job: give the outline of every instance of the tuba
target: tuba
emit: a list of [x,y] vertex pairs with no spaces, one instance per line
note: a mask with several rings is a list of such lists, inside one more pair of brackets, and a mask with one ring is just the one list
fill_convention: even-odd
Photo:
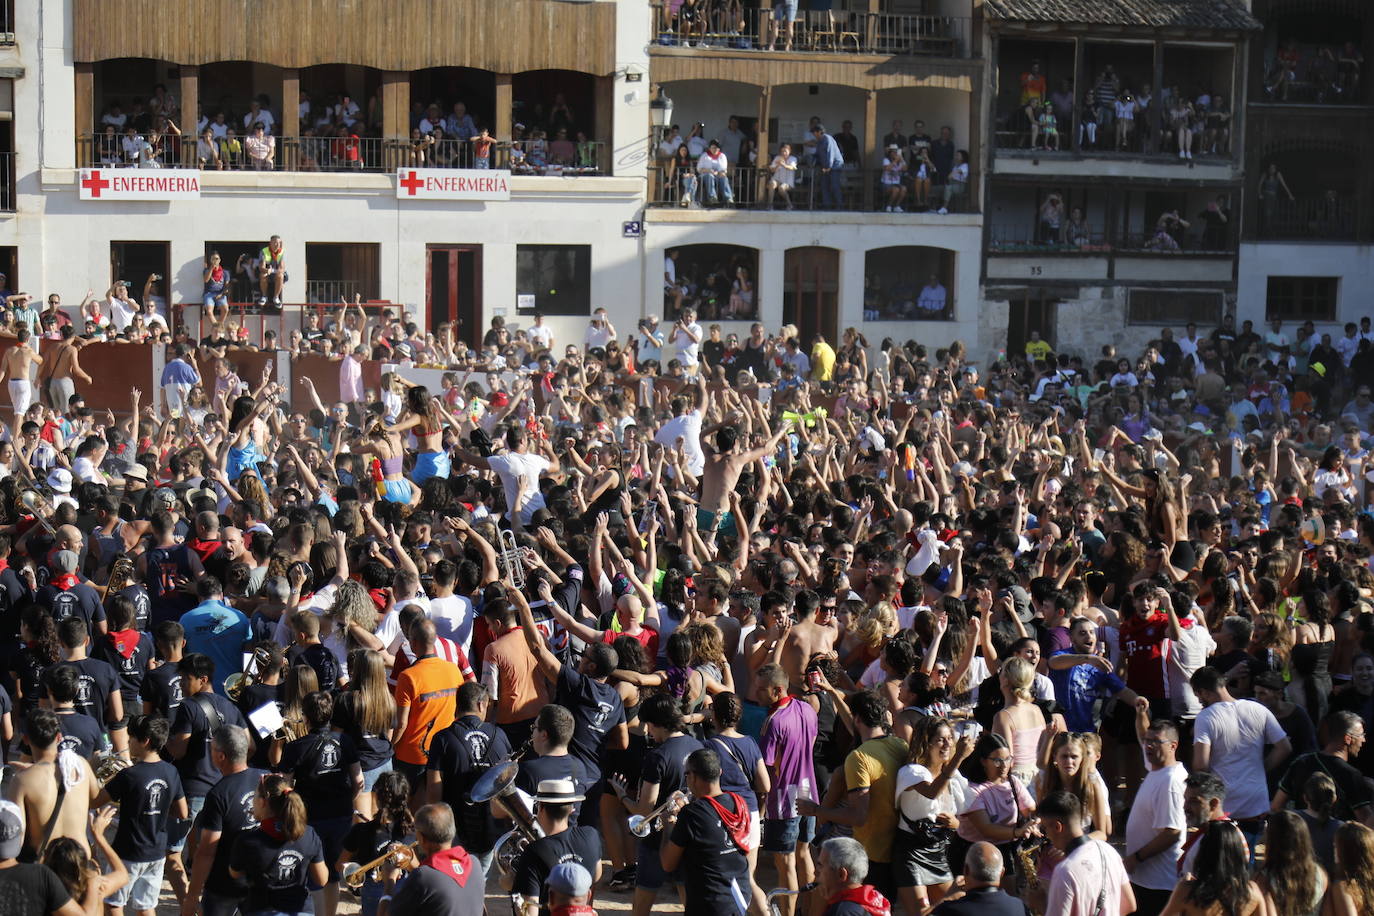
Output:
[[247,668],[244,672],[236,672],[225,678],[224,685],[225,692],[229,699],[237,704],[245,688],[256,683],[263,670],[271,661],[271,656],[264,650],[260,648],[254,650],[252,657]]
[[514,868],[515,859],[532,842],[543,837],[543,830],[538,824],[532,811],[514,785],[519,769],[517,760],[510,759],[488,769],[473,786],[469,794],[471,804],[479,805],[494,801],[515,823],[515,827],[501,836],[495,844],[493,855],[502,874],[510,874]]
[[98,787],[102,788],[120,772],[132,765],[132,761],[125,757],[121,757],[112,752],[102,752],[95,755],[95,763],[93,770]]

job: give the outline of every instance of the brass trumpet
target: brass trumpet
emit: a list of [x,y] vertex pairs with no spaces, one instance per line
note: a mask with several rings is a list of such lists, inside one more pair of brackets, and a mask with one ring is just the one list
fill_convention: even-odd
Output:
[[668,799],[647,815],[632,815],[628,820],[628,828],[633,835],[640,838],[646,838],[656,829],[662,830],[662,815],[680,799],[685,800],[689,798],[689,794],[678,790],[671,794]]
[[44,496],[37,489],[27,489],[20,492],[17,499],[20,509],[32,514],[36,521],[40,524],[51,534],[56,535],[55,529],[43,514],[52,508]]
[[349,862],[344,865],[341,874],[342,882],[351,890],[359,892],[370,875],[391,859],[399,867],[405,867],[411,856],[418,846],[418,841],[403,845],[392,845],[386,853],[366,863]]
[[512,587],[518,591],[523,589],[525,585],[524,567],[521,549],[518,545],[514,532],[508,528],[498,530],[499,551],[498,556],[498,564],[503,577],[509,581]]

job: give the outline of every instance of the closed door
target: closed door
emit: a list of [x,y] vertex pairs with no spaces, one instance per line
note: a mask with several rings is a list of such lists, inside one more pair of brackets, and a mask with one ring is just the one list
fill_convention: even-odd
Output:
[[814,334],[821,333],[832,344],[837,341],[838,319],[838,282],[839,250],[822,247],[790,248],[785,254],[785,269],[783,299],[783,323],[794,324],[798,329],[802,350],[809,351]]
[[426,294],[429,327],[436,332],[443,323],[453,323],[456,340],[462,341],[474,349],[480,347],[483,328],[481,293],[481,247],[430,245],[427,249]]

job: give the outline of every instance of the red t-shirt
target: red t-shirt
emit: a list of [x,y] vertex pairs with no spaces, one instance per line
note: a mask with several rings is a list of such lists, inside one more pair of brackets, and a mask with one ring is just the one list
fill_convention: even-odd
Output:
[[639,633],[631,634],[609,630],[603,632],[603,643],[611,644],[622,635],[628,635],[640,642],[645,647],[646,657],[651,661],[657,657],[659,638],[658,632],[648,627],[641,627]]
[[[1169,626],[1167,615],[1161,610],[1147,618],[1132,617],[1122,622],[1119,629],[1121,651],[1125,662],[1125,678],[1127,685],[1139,695],[1152,699],[1164,699],[1169,697],[1167,668],[1171,643],[1168,637]],[[1180,624],[1186,627],[1191,625],[1191,619],[1184,618]]]

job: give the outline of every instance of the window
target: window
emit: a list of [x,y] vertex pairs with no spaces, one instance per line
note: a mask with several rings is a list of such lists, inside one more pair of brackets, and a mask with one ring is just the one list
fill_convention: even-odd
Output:
[[1219,325],[1223,308],[1223,297],[1221,291],[1189,291],[1150,289],[1131,289],[1128,293],[1128,324],[1136,325],[1183,326],[1192,321],[1200,326]]
[[590,245],[518,245],[517,250],[517,314],[533,314],[536,310],[548,315],[585,316],[590,314],[591,249]]
[[865,260],[864,321],[954,320],[955,306],[950,289],[953,281],[955,260],[953,252],[946,249],[917,246],[899,246],[868,251]]
[[379,273],[380,245],[366,243],[307,243],[305,247],[306,255],[306,302],[336,305],[343,299],[352,302],[357,295],[364,300],[376,300],[379,296]]
[[1266,320],[1335,321],[1339,278],[1333,277],[1280,277],[1272,276],[1268,278],[1266,304]]
[[685,245],[665,252],[665,275],[668,271],[667,264],[671,259],[677,282],[677,289],[665,289],[664,315],[675,319],[679,313],[678,299],[680,295],[682,308],[694,308],[700,321],[733,320],[756,320],[759,315],[757,290],[758,250],[750,247],[715,244]]

